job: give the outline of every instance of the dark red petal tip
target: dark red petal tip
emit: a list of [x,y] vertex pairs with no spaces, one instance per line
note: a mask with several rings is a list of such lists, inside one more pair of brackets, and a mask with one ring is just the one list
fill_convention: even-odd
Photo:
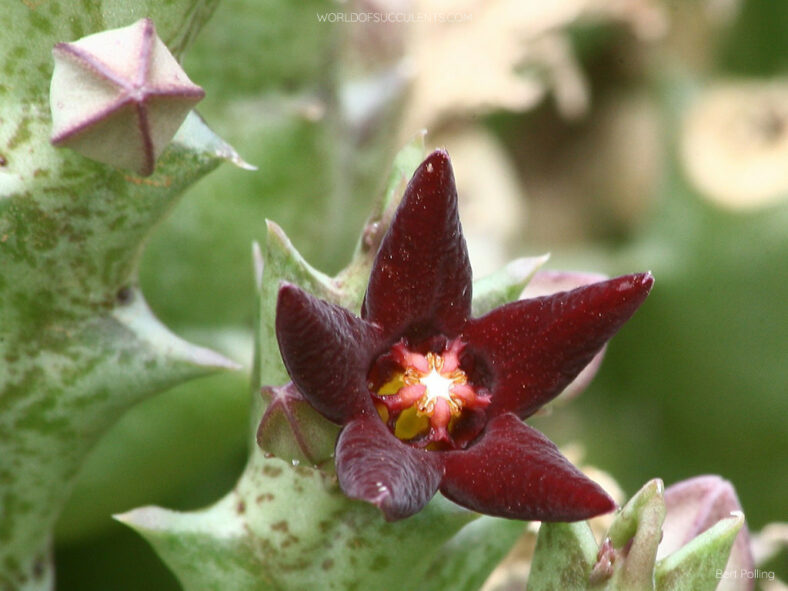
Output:
[[362,309],[362,317],[381,326],[388,334],[399,333],[415,325],[427,325],[429,329],[449,335],[456,335],[462,328],[470,313],[471,293],[471,269],[458,215],[456,187],[448,153],[438,150],[428,156],[413,175],[376,257]]
[[424,160],[422,166],[426,166],[431,164],[437,167],[441,167],[442,172],[447,170],[451,175],[451,167],[450,158],[447,151],[442,148],[434,149]]
[[314,408],[328,419],[341,424],[362,410],[373,408],[366,385],[366,375],[373,355],[378,346],[379,336],[375,328],[343,308],[321,300],[288,283],[283,283],[278,294],[276,317],[276,334],[284,364],[293,382]]
[[511,411],[524,419],[560,393],[580,372],[631,317],[648,295],[654,280],[650,272],[623,276],[543,297],[517,301],[498,308],[486,315],[469,323],[462,337],[488,364],[494,376],[492,404],[487,408],[489,416]]
[[548,521],[579,521],[614,510],[615,503],[600,486],[593,482],[563,457],[555,445],[538,431],[524,424],[513,414],[503,414],[490,421],[485,432],[479,441],[466,450],[446,453],[445,467],[446,471],[441,487],[443,494],[457,503],[477,512],[514,519]]
[[347,496],[373,504],[381,510],[388,522],[409,517],[422,509],[437,491],[443,473],[442,454],[433,453],[405,445],[393,436],[376,415],[372,416],[362,415],[348,424],[340,433],[335,453],[336,470],[340,486]]
[[654,278],[650,271],[648,272],[626,275],[610,280],[616,282],[616,288],[620,291],[633,291],[631,292],[642,294],[642,301],[647,296],[654,284]]

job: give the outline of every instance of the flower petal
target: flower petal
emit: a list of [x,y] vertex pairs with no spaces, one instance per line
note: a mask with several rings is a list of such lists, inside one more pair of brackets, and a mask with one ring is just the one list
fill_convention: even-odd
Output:
[[[527,299],[549,295],[563,291],[568,291],[578,287],[607,280],[608,276],[599,273],[552,271],[537,271],[522,292],[519,299]],[[604,346],[570,384],[551,402],[555,405],[564,404],[581,394],[590,384],[600,368],[605,352]]]
[[350,422],[340,433],[335,453],[336,469],[340,486],[347,496],[374,504],[381,510],[388,521],[399,520],[414,514],[422,509],[437,491],[443,472],[443,454],[427,451],[403,444],[391,434],[376,414],[362,416]]
[[584,475],[565,458],[553,443],[538,431],[524,424],[514,414],[506,413],[492,419],[480,439],[466,450],[445,452],[445,473],[440,491],[451,500],[472,510],[490,515],[523,520],[556,521],[576,521],[592,517],[613,510],[616,504],[599,486]]
[[557,395],[575,378],[640,306],[650,291],[654,279],[649,273],[624,276],[548,296],[514,302],[496,309],[481,318],[470,321],[461,337],[473,352],[487,364],[492,373],[493,400],[488,409],[488,416],[511,411],[525,419]]
[[362,310],[362,318],[382,326],[387,334],[399,334],[408,329],[440,332],[450,337],[459,333],[471,311],[471,269],[458,215],[456,189],[452,169],[447,152],[438,150],[432,153],[418,168],[408,186],[375,260]]
[[341,424],[346,422],[353,416],[364,410],[374,409],[366,384],[366,376],[373,357],[379,348],[380,337],[376,328],[342,308],[319,299],[290,284],[283,284],[279,292],[276,316],[276,332],[280,350],[285,366],[293,382],[307,401],[319,412],[328,419]]

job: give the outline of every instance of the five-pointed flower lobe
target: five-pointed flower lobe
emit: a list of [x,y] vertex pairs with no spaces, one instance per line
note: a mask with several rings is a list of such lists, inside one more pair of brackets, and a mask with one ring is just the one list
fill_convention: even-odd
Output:
[[545,436],[522,422],[569,385],[644,301],[654,281],[649,273],[624,276],[541,297],[511,302],[479,318],[471,318],[471,271],[457,211],[457,194],[448,154],[436,150],[417,168],[376,255],[360,316],[312,296],[292,284],[282,284],[278,297],[276,330],[283,361],[295,387],[316,410],[342,427],[334,453],[339,484],[348,496],[377,505],[388,520],[402,519],[420,510],[437,491],[469,509],[503,517],[549,521],[581,520],[614,509],[611,497],[568,462]]

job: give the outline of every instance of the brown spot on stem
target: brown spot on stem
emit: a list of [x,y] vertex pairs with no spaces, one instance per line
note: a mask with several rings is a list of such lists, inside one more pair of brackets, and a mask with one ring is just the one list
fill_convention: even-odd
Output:
[[275,531],[287,532],[289,531],[289,527],[287,521],[283,520],[272,524],[271,529]]
[[128,305],[132,301],[133,297],[133,292],[130,286],[123,286],[117,291],[116,295],[116,299],[119,305]]
[[142,178],[129,175],[124,175],[124,180],[131,183],[138,185],[151,186],[159,188],[169,188],[172,184],[172,178],[169,176],[165,176],[158,179]]
[[275,478],[282,474],[282,467],[276,467],[267,465],[262,468],[263,474],[272,478]]
[[360,548],[364,546],[364,540],[360,537],[356,536],[351,538],[347,541],[347,546],[352,549],[356,549]]

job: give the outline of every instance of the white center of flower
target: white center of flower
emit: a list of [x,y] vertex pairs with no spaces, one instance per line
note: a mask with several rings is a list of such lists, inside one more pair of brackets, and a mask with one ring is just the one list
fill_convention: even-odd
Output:
[[455,384],[454,380],[444,377],[432,367],[430,373],[419,379],[421,384],[425,386],[426,391],[422,400],[425,407],[439,398],[443,398],[449,401],[453,401],[449,389]]
[[[425,354],[410,350],[403,340],[393,346],[389,354],[383,358],[388,366],[393,359],[400,367],[402,371],[389,371],[384,383],[375,383],[379,377],[376,372],[371,372],[369,386],[378,413],[396,437],[417,447],[431,449],[432,444],[438,445],[437,449],[453,449],[457,447],[451,432],[464,412],[477,412],[490,404],[490,394],[468,382],[468,377],[460,365],[460,356],[466,346],[462,341],[456,339],[447,343],[442,353],[430,351]],[[467,425],[459,422],[462,436]],[[465,440],[461,439],[460,444],[464,445]]]

